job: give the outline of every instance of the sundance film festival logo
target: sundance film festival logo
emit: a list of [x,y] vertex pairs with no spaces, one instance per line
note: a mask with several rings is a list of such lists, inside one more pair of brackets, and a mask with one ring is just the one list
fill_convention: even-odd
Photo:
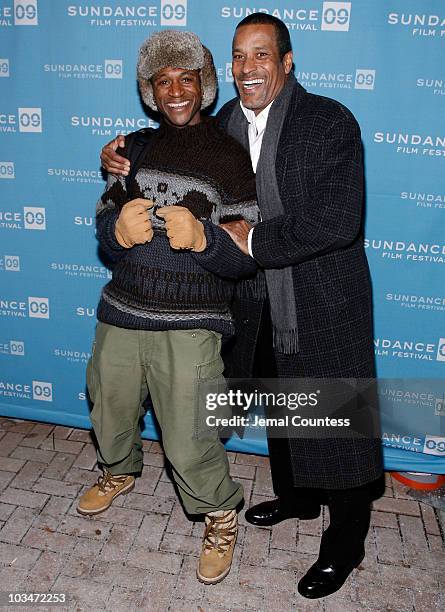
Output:
[[9,77],[10,75],[9,59],[0,59],[0,78],[3,77]]
[[102,174],[100,170],[73,168],[48,168],[47,173],[49,177],[67,183],[92,184],[103,184]]
[[427,91],[433,95],[444,96],[445,94],[445,79],[421,78],[416,79],[416,86],[423,89]]
[[15,340],[10,340],[5,342],[0,342],[0,354],[8,355],[13,356],[25,356],[25,345],[23,341]]
[[7,229],[17,229],[36,230],[41,231],[46,230],[46,212],[44,207],[23,207],[23,213],[19,212],[5,210],[0,212],[0,228]]
[[421,13],[388,13],[388,24],[391,25],[397,26],[407,31],[414,37],[434,37],[439,38],[445,36],[445,15]]
[[0,132],[13,133],[17,133],[17,127],[19,132],[27,132],[42,133],[42,109],[38,107],[30,107],[26,108],[18,108],[17,114],[13,113],[4,113],[0,112]]
[[24,318],[28,317],[33,318],[48,319],[50,318],[49,305],[49,299],[46,297],[33,297],[29,297],[24,299],[6,299],[0,298],[0,316],[19,318]]
[[82,351],[76,350],[69,348],[54,348],[53,353],[57,359],[61,359],[70,363],[74,364],[81,363],[86,364],[91,357],[91,353],[87,351]]
[[14,0],[14,4],[4,2],[5,6],[0,6],[0,27],[23,26],[38,26],[38,7],[37,0]]
[[384,259],[398,262],[403,261],[422,263],[445,264],[445,244],[412,242],[397,240],[373,239],[365,238],[365,248],[380,255]]
[[0,179],[15,179],[15,169],[14,162],[6,161],[0,161]]
[[71,116],[70,123],[71,127],[77,129],[86,129],[91,135],[100,136],[115,136],[121,134],[125,135],[133,131],[148,127],[153,128],[159,127],[157,123],[147,117],[134,118],[134,117],[91,116],[87,115],[77,116]]
[[383,358],[406,359],[426,361],[432,362],[439,361],[445,362],[445,338],[440,338],[438,342],[426,342],[422,340],[418,340],[393,338],[374,338],[374,348],[376,356]]
[[440,209],[445,210],[445,194],[421,192],[413,192],[401,192],[400,197],[404,202],[414,205],[418,208],[425,209],[436,209],[436,210]]
[[428,156],[434,157],[441,156],[445,156],[445,135],[424,135],[412,133],[392,132],[375,132],[374,137],[374,143],[379,144],[385,144],[390,145],[394,152],[398,154]]
[[384,295],[386,301],[403,308],[412,310],[433,311],[445,312],[445,296],[436,296],[416,294],[391,293],[389,292]]
[[20,257],[16,255],[5,255],[2,257],[0,257],[0,270],[11,272],[20,272]]
[[121,59],[106,59],[102,64],[88,63],[82,63],[66,64],[58,63],[44,64],[43,68],[44,72],[57,75],[59,78],[68,79],[122,79],[123,75],[123,63]]
[[112,276],[111,271],[106,268],[106,267],[94,264],[67,263],[59,262],[52,262],[50,265],[50,269],[55,272],[59,272],[67,276],[77,278],[83,278],[81,279],[89,278],[105,280],[110,280]]
[[307,8],[296,8],[290,7],[280,8],[276,7],[270,8],[263,8],[231,6],[226,6],[221,8],[221,17],[226,18],[231,18],[237,21],[257,11],[270,14],[284,21],[289,30],[300,30],[315,31],[319,30],[340,32],[349,31],[351,8],[351,2],[328,2],[323,2],[321,9],[319,7]]
[[373,69],[356,69],[355,73],[353,72],[336,72],[314,71],[306,71],[302,70],[296,73],[296,78],[304,87],[326,89],[356,89],[373,90],[374,88],[376,71]]
[[121,3],[115,6],[94,4],[88,5],[71,5],[67,7],[67,14],[69,18],[78,18],[86,20],[89,25],[93,27],[152,27],[160,25],[172,27],[187,26],[187,0],[160,0],[159,4],[151,5],[136,3]]

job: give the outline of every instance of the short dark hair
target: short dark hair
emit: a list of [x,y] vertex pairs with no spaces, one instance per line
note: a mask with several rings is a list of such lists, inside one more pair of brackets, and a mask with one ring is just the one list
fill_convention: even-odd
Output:
[[267,25],[271,25],[275,27],[276,40],[279,52],[280,60],[282,60],[285,54],[292,51],[291,41],[289,31],[284,22],[277,18],[267,13],[256,12],[251,14],[246,17],[237,25],[236,29],[237,29],[243,26],[264,24]]

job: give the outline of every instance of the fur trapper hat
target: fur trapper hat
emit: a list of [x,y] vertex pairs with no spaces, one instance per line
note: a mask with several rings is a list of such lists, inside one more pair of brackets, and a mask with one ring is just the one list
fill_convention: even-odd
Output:
[[154,99],[151,78],[162,69],[168,66],[174,68],[183,68],[187,70],[200,70],[201,89],[203,95],[201,109],[208,107],[215,99],[217,87],[217,78],[212,56],[210,52],[200,41],[197,35],[191,32],[175,30],[164,30],[153,34],[141,45],[137,69],[139,87],[143,101],[153,110],[158,110]]

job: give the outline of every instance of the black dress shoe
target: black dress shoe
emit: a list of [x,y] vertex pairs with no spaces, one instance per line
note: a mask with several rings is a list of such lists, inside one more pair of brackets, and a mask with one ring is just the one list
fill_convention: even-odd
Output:
[[341,588],[352,571],[355,568],[363,561],[365,554],[364,552],[346,565],[341,565],[334,562],[321,565],[318,560],[308,571],[298,584],[298,592],[303,596],[310,599],[325,597],[335,592]]
[[314,502],[310,502],[304,503],[300,502],[296,502],[291,506],[287,504],[285,505],[278,499],[273,500],[260,503],[252,507],[246,511],[245,516],[246,521],[253,525],[260,526],[271,526],[290,518],[298,518],[304,520],[309,520],[317,518],[320,514],[320,505]]

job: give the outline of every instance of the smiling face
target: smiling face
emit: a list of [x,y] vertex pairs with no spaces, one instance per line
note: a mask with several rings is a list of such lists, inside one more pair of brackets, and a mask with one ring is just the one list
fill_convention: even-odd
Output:
[[272,102],[281,91],[292,68],[293,55],[291,51],[287,52],[281,60],[277,43],[275,27],[270,24],[253,24],[239,27],[235,32],[232,50],[232,71],[243,105],[258,114]]
[[202,101],[202,95],[199,70],[186,70],[179,68],[165,67],[152,77],[153,94],[158,110],[169,124],[178,127],[182,127],[198,124],[201,120],[200,110]]

